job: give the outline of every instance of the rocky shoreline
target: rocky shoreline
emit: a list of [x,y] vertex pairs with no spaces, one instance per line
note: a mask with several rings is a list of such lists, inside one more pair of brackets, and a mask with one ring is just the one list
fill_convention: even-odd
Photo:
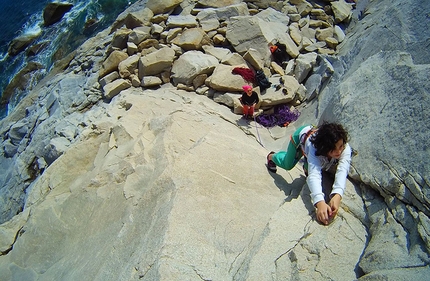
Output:
[[[370,4],[354,19],[354,5],[343,0],[313,3],[302,0],[278,1],[210,1],[151,0],[145,5],[139,1],[122,13],[111,27],[87,41],[69,57],[57,62],[56,67],[6,119],[0,121],[1,159],[1,178],[0,270],[8,278],[25,275],[27,280],[74,280],[83,278],[109,280],[283,280],[291,279],[322,280],[394,280],[425,279],[429,271],[430,200],[428,196],[428,160],[411,145],[396,143],[397,135],[411,135],[412,123],[427,129],[425,112],[417,109],[428,103],[426,74],[430,64],[421,54],[426,51],[418,47],[426,31],[415,34],[417,41],[403,46],[396,34],[412,40],[396,22],[419,5],[418,1],[407,5],[395,0],[396,5]],[[349,128],[352,146],[358,149],[339,216],[329,227],[320,226],[313,218],[314,212],[300,168],[273,176],[266,172],[263,163],[268,150],[282,149],[296,126],[322,119],[340,121]],[[261,98],[260,112],[269,112],[276,104],[287,104],[301,109],[302,117],[289,127],[266,129],[240,119],[238,97],[245,80],[232,72],[235,67],[263,70],[273,86],[262,91],[254,84]],[[275,41],[286,45],[288,60],[276,64],[269,48]],[[428,142],[424,131],[415,133],[415,141],[425,147]],[[351,20],[350,32],[345,34],[340,25]],[[416,162],[404,161],[404,155],[413,155]],[[385,32],[390,22],[395,33]],[[402,113],[406,104],[413,114]],[[408,101],[396,94],[408,93]],[[421,22],[422,16],[408,19]],[[398,78],[409,76],[408,82]]]
[[[2,140],[4,155],[3,166],[9,171],[15,167],[10,164],[14,156],[23,152],[27,168],[22,169],[20,178],[6,178],[2,189],[13,194],[15,190],[22,190],[6,200],[2,214],[3,221],[9,219],[23,208],[25,194],[21,193],[31,184],[31,179],[35,179],[73,143],[80,138],[80,132],[88,127],[82,119],[58,122],[58,116],[66,117],[74,113],[85,111],[101,101],[111,99],[129,87],[152,88],[168,83],[177,88],[208,96],[216,102],[228,106],[237,114],[243,112],[238,99],[243,84],[247,82],[239,75],[232,75],[234,67],[244,67],[256,70],[262,69],[274,86],[261,93],[257,86],[256,90],[260,95],[264,94],[258,107],[267,112],[275,105],[288,103],[295,106],[315,97],[333,72],[333,68],[327,58],[321,55],[336,53],[326,42],[342,41],[344,33],[335,23],[347,20],[351,15],[352,5],[342,1],[328,6],[313,5],[305,1],[290,1],[278,7],[279,11],[262,3],[262,9],[250,2],[237,1],[232,5],[219,1],[208,3],[208,8],[195,8],[196,3],[177,1],[149,2],[143,8],[137,3],[119,16],[117,20],[111,27],[85,43],[70,58],[57,62],[57,72],[62,64],[66,66],[63,75],[50,81],[54,88],[39,93],[38,102],[25,109],[27,117],[19,122],[3,127]],[[273,61],[269,48],[273,40],[285,44],[289,59],[282,66]],[[36,126],[40,123],[46,124],[52,122],[56,127],[44,132],[37,142]],[[238,39],[247,30],[245,39]],[[176,9],[180,14],[170,14]],[[2,123],[9,122],[7,117]]]

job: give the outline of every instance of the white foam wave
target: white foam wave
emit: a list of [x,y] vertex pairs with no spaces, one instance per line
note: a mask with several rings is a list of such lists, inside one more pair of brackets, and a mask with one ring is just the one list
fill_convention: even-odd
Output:
[[0,62],[2,62],[6,60],[8,56],[7,52],[3,53],[0,53]]

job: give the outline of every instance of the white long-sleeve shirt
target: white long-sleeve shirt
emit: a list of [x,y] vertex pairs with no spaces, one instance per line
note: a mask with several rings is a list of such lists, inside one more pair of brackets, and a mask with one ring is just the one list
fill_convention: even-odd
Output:
[[[336,159],[329,160],[328,157],[315,155],[316,150],[308,137],[303,147],[308,163],[308,171],[307,184],[310,190],[312,203],[315,205],[318,202],[324,200],[324,194],[322,190],[322,170],[327,170],[336,163]],[[351,148],[348,143],[347,143],[338,161],[335,177],[330,196],[337,194],[343,196],[346,184],[346,180],[350,166],[351,160]],[[311,127],[306,127],[301,131],[300,135],[302,138],[302,133],[306,133]]]

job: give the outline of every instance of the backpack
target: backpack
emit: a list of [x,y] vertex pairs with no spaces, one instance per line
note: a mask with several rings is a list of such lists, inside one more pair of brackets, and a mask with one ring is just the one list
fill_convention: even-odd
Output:
[[266,89],[271,87],[271,82],[269,82],[268,78],[267,78],[262,70],[257,70],[255,76],[256,83],[260,88],[261,91]]
[[286,61],[289,59],[288,53],[286,51],[286,47],[285,45],[280,43],[277,43],[275,44],[276,48],[273,48],[272,55],[274,60],[277,64],[281,65]]

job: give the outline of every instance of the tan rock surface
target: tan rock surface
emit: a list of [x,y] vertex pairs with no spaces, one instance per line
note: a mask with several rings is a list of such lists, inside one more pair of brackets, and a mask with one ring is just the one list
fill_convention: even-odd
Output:
[[[30,214],[11,254],[0,258],[0,269],[5,279],[17,274],[33,279],[90,280],[185,280],[198,275],[207,280],[233,280],[240,277],[250,280],[271,280],[270,276],[291,276],[292,272],[305,279],[319,276],[332,277],[331,264],[335,261],[340,266],[336,276],[352,279],[355,265],[361,255],[365,240],[365,232],[359,221],[342,208],[334,223],[328,227],[317,224],[313,219],[313,210],[300,168],[275,174],[268,173],[264,165],[267,150],[258,143],[255,128],[247,125],[237,127],[238,117],[225,108],[202,96],[166,88],[154,91],[130,88],[106,106],[107,114],[97,115],[93,126],[100,134],[90,134],[59,158],[37,181],[33,187],[26,207]],[[354,188],[349,184],[345,204],[361,203],[354,199]],[[268,130],[260,130],[264,137]]]

